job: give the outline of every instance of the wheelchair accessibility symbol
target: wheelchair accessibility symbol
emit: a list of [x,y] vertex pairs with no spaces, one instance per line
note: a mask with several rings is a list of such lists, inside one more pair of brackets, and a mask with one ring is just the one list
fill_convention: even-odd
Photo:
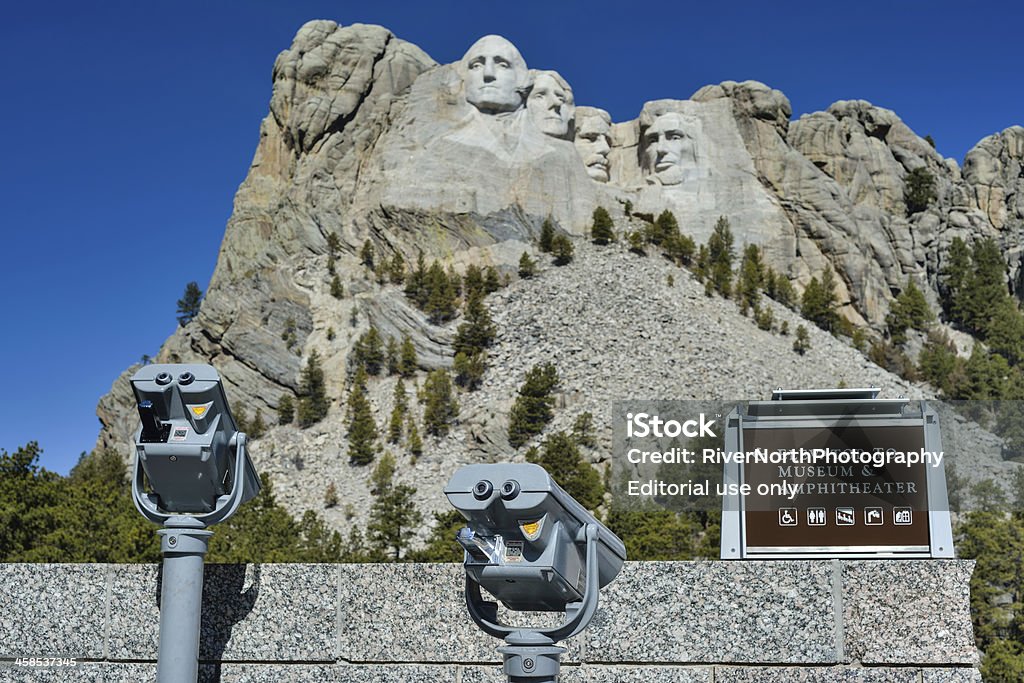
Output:
[[796,526],[798,521],[796,508],[779,508],[779,526]]

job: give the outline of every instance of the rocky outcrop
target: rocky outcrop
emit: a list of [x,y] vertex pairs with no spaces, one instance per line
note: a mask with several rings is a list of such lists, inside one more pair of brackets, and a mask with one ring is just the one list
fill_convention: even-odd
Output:
[[[784,94],[758,82],[730,82],[704,87],[689,99],[646,102],[636,120],[612,124],[599,109],[572,106],[571,89],[556,72],[533,70],[510,42],[494,35],[479,40],[458,63],[442,65],[381,27],[317,21],[306,24],[274,64],[272,97],[249,173],[237,194],[213,277],[198,317],[169,338],[156,358],[161,362],[212,362],[224,377],[231,403],[274,424],[280,398],[296,394],[304,361],[315,349],[322,359],[333,406],[327,420],[305,431],[280,426],[253,445],[258,465],[274,475],[280,495],[294,511],[318,507],[327,481],[363,515],[368,505],[367,471],[347,465],[342,411],[354,342],[372,325],[388,337],[412,339],[422,371],[451,365],[455,323],[434,327],[394,284],[381,284],[358,254],[368,240],[379,262],[399,255],[410,265],[421,255],[462,273],[468,264],[493,265],[514,284],[488,299],[500,334],[481,390],[464,396],[460,422],[450,437],[433,442],[418,463],[404,462],[399,477],[418,486],[424,507],[437,507],[436,486],[459,462],[510,457],[506,434],[508,405],[526,369],[540,360],[555,360],[563,379],[556,429],[583,410],[605,416],[609,400],[626,397],[751,397],[780,385],[876,384],[900,393],[917,391],[877,369],[851,348],[813,331],[810,359],[795,356],[787,339],[759,331],[729,303],[709,298],[684,272],[618,248],[599,250],[577,239],[578,260],[530,281],[514,281],[520,255],[529,253],[545,218],[566,236],[586,235],[595,206],[608,208],[620,233],[644,228],[639,216],[673,210],[683,231],[704,242],[719,216],[729,217],[738,247],[758,243],[771,265],[801,287],[830,265],[837,272],[844,314],[853,322],[881,328],[893,296],[913,277],[934,297],[946,247],[954,236],[1000,238],[1018,275],[1024,218],[1022,163],[1024,129],[1017,127],[983,140],[968,156],[964,169],[941,157],[892,112],[861,101],[845,101],[791,123],[792,109]],[[136,418],[128,384],[129,368],[97,408],[104,427],[98,445],[126,452]],[[923,167],[936,179],[937,200],[923,211],[907,215],[906,176]],[[370,392],[379,427],[388,415],[394,379],[375,380]],[[541,109],[525,103],[534,78],[547,78]],[[332,296],[329,259],[345,294]],[[337,235],[340,252],[328,257],[329,235]],[[334,524],[348,523],[337,510],[326,512]],[[608,456],[604,446],[589,454],[597,462]],[[776,310],[795,327],[791,312]]]
[[981,212],[985,221],[969,211],[963,211],[964,217],[973,216],[975,225],[984,225],[986,221],[998,232],[998,237],[1010,267],[1011,280],[1019,298],[1024,298],[1024,270],[1021,263],[1024,258],[1024,128],[1014,125],[1000,133],[987,137],[978,143],[965,157],[963,173],[967,206]]

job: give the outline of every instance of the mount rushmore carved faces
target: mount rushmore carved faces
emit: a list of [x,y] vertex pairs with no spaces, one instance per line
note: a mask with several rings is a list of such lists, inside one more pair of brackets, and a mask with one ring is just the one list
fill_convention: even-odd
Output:
[[575,121],[576,129],[574,143],[581,158],[586,167],[588,175],[594,180],[600,182],[608,182],[610,177],[608,157],[611,145],[611,119],[609,114],[604,110],[592,107],[580,107],[576,110]]
[[674,112],[660,114],[642,134],[643,151],[642,156],[644,171],[648,176],[648,182],[655,181],[665,185],[679,184],[686,178],[688,169],[696,169],[696,140],[699,135],[699,120]]
[[535,124],[545,135],[568,140],[571,136],[571,129],[575,111],[574,101],[571,86],[555,71],[532,71],[533,85],[527,97],[527,107]]
[[523,106],[523,93],[528,84],[528,73],[525,61],[515,46],[506,39],[496,35],[488,35],[480,39],[469,48],[462,61],[466,100],[486,115],[514,111]]

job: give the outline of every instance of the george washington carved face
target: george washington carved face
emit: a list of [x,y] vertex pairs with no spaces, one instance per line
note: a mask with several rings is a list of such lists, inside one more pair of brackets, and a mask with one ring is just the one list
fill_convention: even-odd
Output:
[[465,85],[466,100],[483,113],[492,114],[517,110],[523,106],[523,91],[527,83],[527,69],[526,64],[519,52],[508,40],[500,36],[489,35],[480,39],[469,48],[461,63]]

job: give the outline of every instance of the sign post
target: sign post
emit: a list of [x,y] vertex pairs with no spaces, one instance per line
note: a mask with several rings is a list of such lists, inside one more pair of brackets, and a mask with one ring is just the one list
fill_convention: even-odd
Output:
[[724,464],[724,482],[749,485],[749,494],[726,496],[723,503],[721,558],[725,559],[864,558],[933,558],[954,556],[937,413],[924,400],[879,399],[877,388],[803,391],[775,391],[771,401],[752,402],[736,407],[726,418],[725,450],[745,456]]

